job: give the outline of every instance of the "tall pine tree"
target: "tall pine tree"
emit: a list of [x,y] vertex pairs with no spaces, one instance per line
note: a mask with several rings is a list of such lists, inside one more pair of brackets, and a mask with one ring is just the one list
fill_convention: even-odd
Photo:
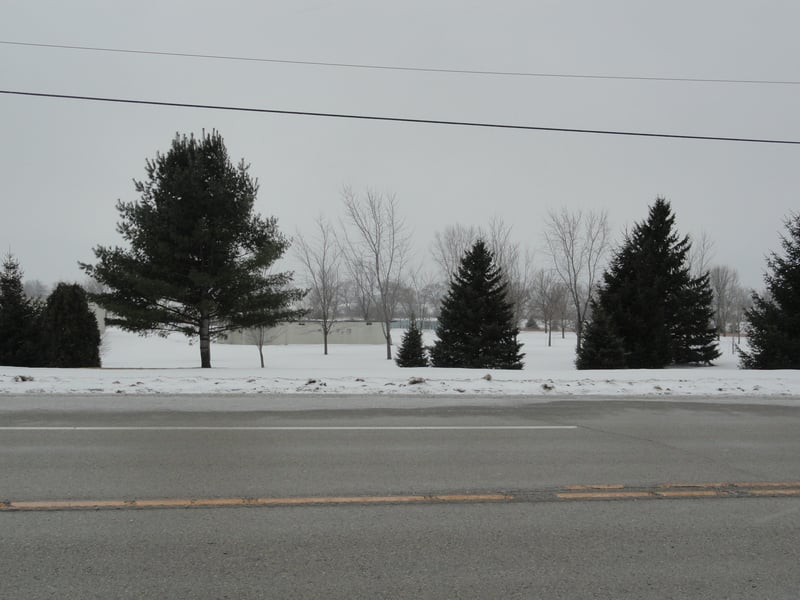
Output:
[[749,351],[740,351],[741,367],[752,369],[800,369],[800,215],[796,215],[784,223],[789,235],[780,237],[785,256],[780,256],[773,252],[767,260],[768,272],[764,277],[768,293],[764,295],[753,294],[753,307],[746,312]]
[[23,273],[17,260],[12,254],[5,256],[0,274],[0,365],[29,367],[40,366],[38,317],[39,305],[25,296],[22,283]]
[[138,202],[118,203],[121,220],[117,229],[130,245],[130,250],[98,246],[93,250],[99,262],[95,265],[81,264],[82,268],[94,279],[107,287],[110,291],[92,295],[91,299],[108,310],[111,315],[105,322],[133,332],[179,332],[200,338],[201,367],[211,367],[210,341],[230,330],[270,325],[299,317],[303,313],[291,306],[304,295],[302,291],[290,289],[291,273],[270,273],[268,269],[287,249],[289,243],[279,232],[274,218],[265,219],[253,212],[258,186],[242,160],[236,167],[231,162],[221,135],[214,131],[200,137],[175,136],[170,151],[146,162],[147,181],[134,183],[142,198]]
[[647,220],[636,225],[626,237],[624,244],[615,254],[603,278],[594,306],[597,316],[586,327],[584,340],[591,342],[579,351],[576,362],[578,368],[660,368],[673,364],[709,363],[719,356],[714,329],[710,325],[713,314],[712,293],[707,274],[692,278],[688,264],[688,256],[691,246],[688,236],[682,238],[674,231],[675,219],[668,201],[659,197],[650,209]]
[[507,298],[507,287],[501,271],[495,264],[494,257],[482,240],[478,240],[463,257],[457,272],[453,275],[447,296],[443,300],[436,332],[438,339],[431,350],[431,359],[434,367],[446,367],[502,369],[521,369],[523,356],[520,352],[521,344],[517,342],[518,328],[514,321],[513,307]]

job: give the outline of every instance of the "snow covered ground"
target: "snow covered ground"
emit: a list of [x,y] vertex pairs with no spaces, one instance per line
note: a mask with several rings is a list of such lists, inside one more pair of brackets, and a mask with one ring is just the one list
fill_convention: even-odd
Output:
[[[610,396],[654,398],[668,396],[714,396],[720,398],[782,397],[791,403],[800,402],[800,371],[740,371],[729,339],[719,345],[724,354],[713,367],[654,370],[578,371],[573,367],[575,335],[553,336],[553,347],[547,347],[544,332],[522,332],[526,367],[520,371],[496,371],[430,368],[402,369],[385,359],[385,347],[370,345],[335,345],[325,357],[320,346],[265,346],[266,368],[260,369],[257,347],[212,344],[212,369],[199,369],[199,347],[181,336],[145,338],[110,328],[104,336],[103,369],[27,369],[0,366],[0,394],[228,394],[372,395],[453,396]],[[420,383],[410,383],[413,377],[424,380]]]

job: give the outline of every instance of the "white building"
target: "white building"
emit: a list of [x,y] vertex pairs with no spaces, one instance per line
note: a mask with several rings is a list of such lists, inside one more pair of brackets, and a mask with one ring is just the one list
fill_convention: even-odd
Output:
[[[311,344],[323,345],[322,324],[318,321],[303,321],[283,324],[266,329],[263,344],[268,345]],[[328,344],[385,344],[385,339],[379,322],[354,321],[339,321],[335,322],[328,336]],[[258,330],[240,330],[228,333],[226,337],[219,340],[220,343],[248,345],[256,344],[258,339]]]

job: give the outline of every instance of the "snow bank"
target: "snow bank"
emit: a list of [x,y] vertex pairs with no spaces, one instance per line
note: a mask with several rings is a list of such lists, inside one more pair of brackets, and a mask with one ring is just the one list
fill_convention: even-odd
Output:
[[728,340],[719,346],[724,353],[715,366],[656,370],[578,371],[573,367],[575,336],[554,337],[552,347],[547,346],[545,333],[522,332],[526,366],[522,371],[417,368],[404,370],[385,358],[385,346],[353,345],[330,346],[330,355],[324,357],[321,346],[265,346],[266,368],[260,369],[257,349],[253,346],[212,345],[212,369],[199,369],[199,347],[180,336],[145,338],[110,328],[104,336],[103,369],[32,369],[0,367],[0,394],[311,394],[455,396],[598,396],[649,397],[670,396],[766,397],[783,396],[800,400],[800,371],[744,371],[737,368],[737,359]]

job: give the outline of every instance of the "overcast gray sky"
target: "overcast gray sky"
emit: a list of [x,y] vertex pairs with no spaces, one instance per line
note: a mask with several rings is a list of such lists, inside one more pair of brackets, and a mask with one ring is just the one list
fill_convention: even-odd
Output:
[[[539,251],[544,217],[550,209],[606,208],[615,233],[646,217],[647,206],[660,194],[671,200],[682,233],[708,233],[715,245],[714,262],[738,268],[744,285],[760,287],[765,255],[777,247],[784,217],[797,210],[800,146],[641,138],[360,121],[23,97],[0,94],[0,246],[18,256],[28,278],[48,282],[83,279],[76,262],[93,260],[92,246],[117,243],[115,201],[136,199],[131,179],[143,179],[145,159],[168,149],[173,135],[215,128],[221,131],[233,159],[245,158],[261,185],[257,210],[277,217],[284,232],[307,229],[316,215],[340,216],[342,185],[395,193],[414,235],[418,258],[424,260],[434,234],[450,224],[481,225],[496,215],[513,224],[517,239]],[[22,42],[307,61],[513,72],[685,78],[800,81],[800,4],[794,0],[721,0],[654,2],[645,0],[435,1],[380,2],[373,0],[228,2],[1,0],[0,41]],[[800,85],[736,84],[481,75],[360,69],[83,51],[0,44],[0,89],[290,110],[561,127],[735,137],[800,140]]]

